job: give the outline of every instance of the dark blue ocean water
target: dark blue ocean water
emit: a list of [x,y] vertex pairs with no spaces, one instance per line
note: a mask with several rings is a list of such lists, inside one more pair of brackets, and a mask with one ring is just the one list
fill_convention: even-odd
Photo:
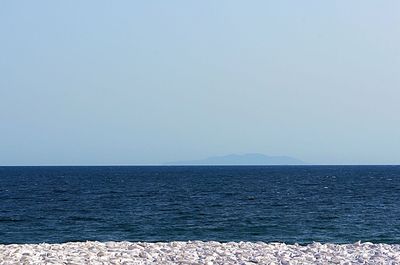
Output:
[[103,241],[114,240],[147,241],[196,240],[239,241],[271,241],[307,243],[314,241],[342,243],[360,241],[400,243],[400,166],[293,166],[253,167],[0,167],[0,243],[30,243],[96,240]]

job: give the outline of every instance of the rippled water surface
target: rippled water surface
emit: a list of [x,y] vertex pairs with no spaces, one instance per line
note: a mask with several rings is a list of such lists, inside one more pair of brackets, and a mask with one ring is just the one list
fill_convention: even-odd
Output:
[[277,241],[289,243],[307,243],[315,241],[340,243],[362,241],[400,243],[400,166],[289,166],[261,167],[0,167],[0,243],[29,243],[97,240],[102,241],[162,241],[185,240],[250,241]]

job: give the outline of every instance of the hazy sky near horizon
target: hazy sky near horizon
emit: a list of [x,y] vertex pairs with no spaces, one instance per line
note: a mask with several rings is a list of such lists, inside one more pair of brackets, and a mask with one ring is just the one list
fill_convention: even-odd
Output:
[[400,164],[400,0],[286,1],[236,1],[232,0],[174,1],[65,1],[0,1],[0,165],[133,164],[154,164],[178,160],[189,160],[232,153],[262,153],[270,155],[288,155],[314,164]]

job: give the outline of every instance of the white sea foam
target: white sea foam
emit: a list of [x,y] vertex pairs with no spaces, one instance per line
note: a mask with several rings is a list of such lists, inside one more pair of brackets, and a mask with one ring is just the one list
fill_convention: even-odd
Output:
[[347,244],[325,244],[315,243],[304,246],[279,243],[245,242],[232,242],[226,243],[212,242],[191,241],[187,242],[152,243],[130,242],[84,242],[57,244],[22,244],[0,245],[0,264],[122,264],[278,264],[400,264],[400,245],[363,243]]

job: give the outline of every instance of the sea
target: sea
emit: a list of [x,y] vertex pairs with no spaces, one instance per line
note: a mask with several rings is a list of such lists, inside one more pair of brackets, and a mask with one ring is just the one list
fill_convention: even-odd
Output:
[[135,241],[156,242],[197,240],[226,242],[230,241],[279,242],[305,244],[315,242],[344,243],[364,242],[383,243],[400,243],[400,166],[100,166],[84,167],[0,167],[0,244],[27,243],[60,243],[74,241]]

